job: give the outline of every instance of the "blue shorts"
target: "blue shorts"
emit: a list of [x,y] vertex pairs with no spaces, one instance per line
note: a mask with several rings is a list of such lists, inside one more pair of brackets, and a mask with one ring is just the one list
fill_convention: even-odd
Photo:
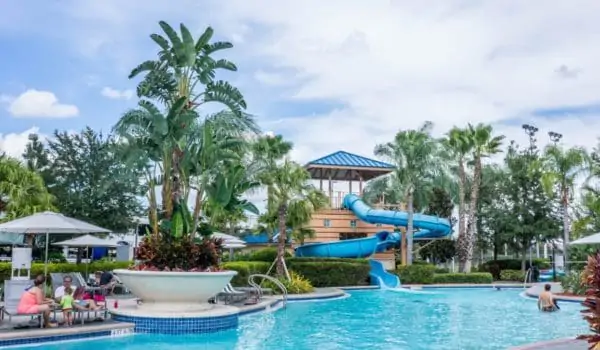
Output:
[[89,301],[83,300],[77,300],[76,299],[75,304],[82,307],[87,307],[89,303],[87,302]]

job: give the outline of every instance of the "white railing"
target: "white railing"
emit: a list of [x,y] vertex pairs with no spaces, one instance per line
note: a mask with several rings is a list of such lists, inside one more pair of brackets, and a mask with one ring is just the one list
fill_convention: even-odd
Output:
[[280,289],[281,289],[283,298],[283,306],[285,307],[287,303],[287,297],[288,293],[286,287],[277,279],[267,275],[259,274],[254,274],[249,276],[248,281],[249,285],[258,290],[259,296],[262,296],[262,288],[261,288],[259,283],[256,283],[255,278],[260,278],[263,280],[268,280],[272,282]]

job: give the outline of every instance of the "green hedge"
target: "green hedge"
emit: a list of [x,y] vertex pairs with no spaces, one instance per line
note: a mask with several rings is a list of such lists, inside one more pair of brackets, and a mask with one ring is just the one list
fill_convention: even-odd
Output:
[[[370,267],[367,260],[363,259],[340,259],[318,258],[290,258],[285,260],[289,269],[301,275],[305,278],[309,280],[314,287],[330,287],[337,286],[368,285]],[[249,261],[225,262],[222,268],[238,271],[238,275],[232,280],[232,284],[236,286],[243,286],[247,285],[248,276],[252,274],[262,274],[266,273],[272,262]]]
[[489,273],[446,273],[444,274],[435,274],[433,280],[433,284],[458,284],[462,283],[469,284],[488,284],[493,282],[493,276]]
[[396,272],[400,279],[401,283],[406,284],[431,284],[433,283],[436,267],[432,265],[420,264],[413,264],[415,265],[403,266],[398,266]]
[[[79,272],[83,274],[87,271],[89,275],[97,271],[111,271],[117,269],[127,268],[131,266],[131,262],[114,262],[99,261],[88,264],[55,263],[48,263],[48,273],[53,273],[57,272],[64,273]],[[11,263],[0,263],[0,279],[5,280],[10,279],[11,273]],[[31,273],[32,279],[36,276],[44,273],[44,263],[32,263]]]
[[235,286],[248,286],[248,277],[252,274],[266,274],[271,264],[271,263],[259,261],[238,261],[236,262],[229,262],[222,264],[222,268],[228,270],[233,270],[239,273],[232,279],[231,283]]
[[[479,272],[490,272],[495,280],[501,280],[501,271],[506,270],[521,270],[522,261],[519,259],[503,259],[501,260],[494,260],[488,261],[482,264],[478,267]],[[537,269],[547,269],[551,267],[549,260],[543,259],[533,259],[533,264],[539,268]],[[526,261],[526,268],[529,268],[529,261]]]
[[503,281],[510,281],[523,282],[525,278],[525,272],[524,272],[520,270],[502,270],[500,273],[500,280]]
[[[250,253],[247,257],[248,261],[255,261],[268,262],[272,263],[275,259],[277,255],[277,248],[264,248]],[[292,256],[287,250],[285,254],[286,259]]]

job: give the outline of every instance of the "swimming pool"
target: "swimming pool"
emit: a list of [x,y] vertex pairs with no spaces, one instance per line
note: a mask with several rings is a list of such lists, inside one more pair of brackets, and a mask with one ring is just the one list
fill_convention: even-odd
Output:
[[[186,349],[235,350],[331,350],[345,349],[436,350],[449,349],[456,350],[505,349],[511,346],[563,337],[570,337],[586,332],[586,325],[579,313],[581,306],[575,303],[561,303],[561,311],[553,314],[537,312],[535,301],[518,296],[523,290],[465,289],[448,289],[429,290],[433,294],[410,294],[405,292],[383,291],[353,291],[348,299],[316,302],[290,303],[287,308],[273,313],[263,313],[241,317],[239,329],[221,333],[195,336],[173,336],[139,335],[85,341],[85,350],[115,349],[124,350],[181,350]],[[82,350],[82,343],[74,342],[43,346],[43,350]]]

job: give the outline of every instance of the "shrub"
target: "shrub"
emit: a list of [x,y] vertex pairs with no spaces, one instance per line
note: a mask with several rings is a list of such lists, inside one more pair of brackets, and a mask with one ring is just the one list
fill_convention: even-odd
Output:
[[218,268],[219,256],[221,250],[222,240],[203,237],[197,241],[193,241],[187,236],[178,236],[164,233],[157,237],[152,235],[144,237],[137,250],[136,257],[142,263],[133,268],[137,270],[164,271],[188,271],[192,272],[205,271],[209,268],[215,269]]
[[403,266],[398,266],[396,272],[400,279],[403,284],[429,284],[433,283],[434,274],[435,274],[436,267],[432,265],[422,264]]
[[368,285],[370,268],[368,262],[354,259],[327,259],[305,258],[293,258],[287,260],[289,269],[298,273],[311,281],[312,285],[316,287],[350,286],[353,285]]
[[[131,266],[132,262],[116,262],[99,261],[88,264],[55,263],[48,263],[48,273],[73,273],[78,272],[85,275],[86,271],[90,274],[96,271],[111,271],[117,269],[126,269]],[[10,279],[11,273],[11,263],[0,263],[0,277],[2,281]],[[31,277],[44,274],[44,263],[33,263],[31,267]]]
[[500,271],[500,280],[503,281],[515,281],[520,282],[524,281],[525,277],[525,273],[520,270],[504,270]]
[[[290,271],[290,281],[286,278],[279,278],[279,281],[285,286],[288,293],[291,294],[303,294],[310,293],[314,291],[314,289],[310,281],[301,275],[293,271]],[[283,291],[271,281],[265,280],[263,284],[264,287],[272,289],[274,294],[279,294]]]
[[248,286],[248,277],[252,274],[266,274],[271,264],[267,262],[257,261],[238,261],[236,262],[229,262],[222,264],[222,268],[226,270],[233,270],[239,272],[231,281],[232,285],[237,286]]
[[579,295],[584,295],[587,288],[582,282],[583,277],[582,273],[573,271],[567,275],[561,278],[560,282],[564,292]]
[[[491,260],[486,262],[482,264],[478,267],[479,272],[488,272],[492,274],[494,279],[497,280],[501,279],[500,273],[504,270],[521,270],[521,266],[522,262],[520,259],[502,259],[500,260]],[[547,269],[551,267],[551,265],[549,261],[545,259],[533,259],[533,264],[539,268],[537,269]],[[526,269],[530,268],[528,259],[526,262]]]
[[442,268],[436,267],[435,269],[435,273],[437,274],[448,273],[450,272],[448,268]]
[[581,283],[587,286],[588,288],[585,293],[586,294],[586,298],[582,305],[586,308],[581,311],[584,319],[588,322],[590,330],[594,334],[580,336],[577,338],[587,340],[589,349],[598,349],[600,346],[600,321],[600,311],[598,304],[600,297],[600,251],[589,257],[587,265],[582,274]]
[[493,282],[493,276],[489,273],[448,273],[444,274],[435,274],[433,278],[433,283],[438,284],[458,284],[462,283],[477,284],[488,284]]
[[[250,261],[255,261],[270,262],[272,263],[275,259],[277,255],[277,248],[264,248],[253,252],[249,254],[248,259]],[[286,251],[285,254],[286,259],[292,255],[290,253]]]

